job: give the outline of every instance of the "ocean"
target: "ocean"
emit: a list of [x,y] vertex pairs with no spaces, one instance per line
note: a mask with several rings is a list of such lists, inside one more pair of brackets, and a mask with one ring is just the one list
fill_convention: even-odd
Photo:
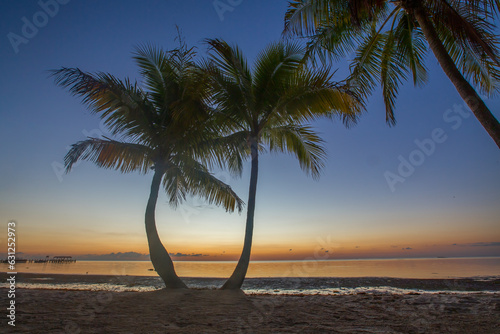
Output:
[[[417,293],[423,291],[465,293],[476,291],[489,291],[493,293],[500,293],[497,285],[500,280],[500,257],[482,258],[382,259],[358,260],[288,261],[257,261],[251,262],[243,288],[246,293],[269,294],[346,294],[369,293],[394,293],[398,294]],[[78,261],[74,263],[16,263],[16,270],[18,274],[17,287],[23,289],[56,289],[122,291],[150,291],[160,289],[164,286],[149,261]],[[190,288],[203,288],[214,289],[220,287],[235,267],[236,262],[190,261],[176,261],[175,267],[178,274]],[[0,272],[9,272],[6,264],[0,264]],[[0,288],[7,287],[7,283],[0,283]]]
[[[483,258],[441,258],[395,259],[343,260],[291,261],[252,261],[246,276],[250,278],[265,277],[388,277],[425,279],[436,278],[464,278],[486,276],[500,276],[500,257],[485,257]],[[22,273],[72,274],[83,275],[118,275],[141,276],[157,276],[150,261],[78,261],[74,263],[16,263],[16,271]],[[180,277],[201,277],[222,278],[230,276],[236,264],[235,262],[197,261],[175,261],[175,268]],[[7,264],[0,264],[0,271],[8,272]]]

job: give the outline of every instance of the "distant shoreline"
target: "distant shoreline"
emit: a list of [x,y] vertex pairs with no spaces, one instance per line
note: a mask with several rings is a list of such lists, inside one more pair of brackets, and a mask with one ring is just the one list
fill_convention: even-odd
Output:
[[[373,261],[396,260],[423,260],[444,259],[448,260],[457,259],[487,259],[496,258],[500,259],[500,255],[492,255],[490,256],[442,256],[420,257],[391,257],[377,258],[379,257],[371,258],[329,258],[321,259],[323,258],[313,259],[287,259],[285,260],[281,259],[273,260],[252,260],[252,262],[259,263],[282,262],[296,262],[319,261]],[[128,258],[123,259],[119,258],[113,259],[82,259],[75,255],[72,259],[81,262],[151,262],[147,259],[132,259]],[[173,262],[206,262],[208,263],[213,262],[236,263],[239,261],[235,260],[210,260],[188,259],[177,258],[173,255],[172,258]],[[27,257],[32,261],[43,258],[35,256]]]

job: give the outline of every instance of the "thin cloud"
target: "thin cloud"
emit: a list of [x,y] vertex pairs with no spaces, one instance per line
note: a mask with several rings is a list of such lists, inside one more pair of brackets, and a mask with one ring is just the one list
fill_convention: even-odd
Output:
[[209,256],[207,255],[199,253],[197,254],[194,253],[188,254],[177,252],[179,253],[168,253],[173,257],[198,257]]
[[476,243],[458,244],[456,243],[452,244],[453,246],[466,247],[500,247],[500,242],[476,242]]
[[102,261],[146,261],[150,260],[149,254],[145,254],[134,252],[122,252],[114,253],[115,252],[107,254],[89,254],[74,256],[78,260]]

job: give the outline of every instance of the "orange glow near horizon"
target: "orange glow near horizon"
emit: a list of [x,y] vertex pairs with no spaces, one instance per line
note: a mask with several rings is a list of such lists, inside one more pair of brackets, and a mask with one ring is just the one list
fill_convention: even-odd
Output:
[[[499,243],[500,229],[495,219],[485,219],[488,229],[475,228],[463,220],[425,226],[415,220],[405,225],[389,222],[390,226],[376,220],[361,227],[354,219],[350,224],[331,221],[316,225],[315,220],[307,224],[286,224],[282,221],[273,219],[271,224],[262,218],[256,224],[251,260],[256,261],[288,260],[378,258],[431,257],[500,256],[500,247]],[[69,220],[44,220],[26,216],[21,218],[17,230],[17,252],[39,256],[56,255],[85,256],[134,252],[139,256],[149,253],[141,216],[129,217],[127,221],[117,221],[110,212],[109,220],[102,217],[89,223],[86,217]],[[199,224],[194,220],[187,222],[175,216],[176,212],[164,212],[170,219],[161,216],[158,220],[159,235],[170,254],[180,254],[172,259],[179,261],[191,260],[220,261],[234,261],[238,259],[243,245],[244,217],[226,215],[221,217],[229,221],[211,221],[206,218]],[[6,245],[6,234],[0,234],[0,245]],[[0,227],[6,230],[6,222],[1,222]],[[0,250],[0,254],[7,252],[5,248]]]
[[[448,241],[435,237],[425,242],[420,238],[406,240],[402,238],[387,238],[383,240],[360,240],[356,242],[349,240],[336,240],[327,237],[314,240],[308,239],[301,242],[293,240],[270,243],[263,243],[258,240],[254,242],[252,253],[252,260],[257,261],[288,260],[316,260],[339,259],[372,258],[436,257],[441,256],[447,257],[476,256],[491,256],[486,251],[499,253],[500,247],[492,240],[483,241],[484,246],[476,243],[477,238],[453,238],[459,242]],[[58,236],[52,235],[41,239],[38,233],[31,234],[27,233],[18,244],[16,251],[39,256],[50,255],[68,255],[75,256],[133,252],[143,254],[148,254],[148,248],[145,236],[112,237],[104,235],[96,235],[91,239],[80,236]],[[203,244],[196,243],[194,239],[191,244],[171,242],[164,245],[171,254],[181,254],[172,258],[177,261],[237,261],[242,248],[242,244],[228,242],[224,246],[209,243]]]

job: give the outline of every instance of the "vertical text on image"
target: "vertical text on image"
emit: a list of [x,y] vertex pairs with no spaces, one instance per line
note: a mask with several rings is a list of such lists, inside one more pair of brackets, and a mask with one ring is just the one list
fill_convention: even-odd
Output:
[[8,324],[15,327],[16,316],[16,303],[15,299],[16,285],[16,278],[17,272],[15,271],[16,257],[16,221],[9,221],[7,225],[7,258],[8,268],[9,272],[7,272],[8,276],[7,280],[8,288],[7,293],[8,301],[7,312],[7,316],[9,319]]

